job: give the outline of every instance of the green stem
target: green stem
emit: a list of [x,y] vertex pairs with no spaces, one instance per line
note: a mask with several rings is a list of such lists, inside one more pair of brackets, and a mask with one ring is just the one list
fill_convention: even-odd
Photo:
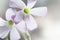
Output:
[[9,40],[9,36],[10,32],[7,37],[6,36],[5,40]]
[[5,40],[9,40],[8,35],[5,39]]
[[25,40],[31,40],[31,36],[30,36],[29,32],[25,32],[24,34],[23,32],[23,36]]

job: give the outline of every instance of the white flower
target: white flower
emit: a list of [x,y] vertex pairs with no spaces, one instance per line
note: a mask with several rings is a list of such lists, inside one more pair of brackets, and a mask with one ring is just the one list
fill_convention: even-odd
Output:
[[5,38],[10,32],[10,40],[18,40],[22,37],[19,35],[18,29],[20,32],[25,32],[26,30],[25,26],[25,22],[23,21],[22,21],[18,24],[14,24],[16,23],[12,20],[12,16],[16,14],[15,13],[11,8],[9,9],[8,9],[5,16],[6,16],[6,20],[3,20],[0,16],[0,38],[4,39],[2,38]]
[[[23,18],[24,21],[25,21],[25,24],[28,30],[33,30],[37,28],[37,25],[33,17],[31,16],[34,15],[34,16],[45,16],[47,12],[47,8],[46,7],[37,7],[37,8],[33,8],[36,3],[36,0],[27,0],[27,5],[25,5],[25,3],[22,0],[10,0],[10,2],[9,5],[11,8],[18,8],[21,9],[21,11],[19,11],[18,15],[16,15],[16,18],[14,20],[16,20],[17,22],[19,22],[19,20],[21,20],[21,17]],[[20,17],[19,17],[20,16]],[[23,17],[22,16],[23,16]],[[17,19],[17,20],[16,19]]]

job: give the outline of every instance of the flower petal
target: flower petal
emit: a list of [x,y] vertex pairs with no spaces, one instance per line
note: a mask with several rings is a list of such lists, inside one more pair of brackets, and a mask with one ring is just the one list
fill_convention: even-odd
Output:
[[15,27],[13,28],[12,29],[10,33],[10,40],[19,40],[21,38],[16,28]]
[[37,28],[37,25],[33,17],[30,15],[28,20],[26,20],[27,29],[29,30],[33,30]]
[[6,25],[6,21],[4,20],[0,17],[0,26],[5,26]]
[[16,13],[16,18],[15,16],[14,20],[16,24],[20,22],[23,18],[23,14],[22,11],[20,11]]
[[9,30],[11,30],[7,27],[3,27],[1,28],[0,29],[0,38],[4,39],[7,35],[8,37]]
[[18,24],[16,25],[18,26],[16,26],[19,31],[22,32],[26,32],[27,28],[24,21],[23,20]]
[[35,7],[33,6],[35,5],[37,1],[35,0],[27,0],[28,4],[27,2],[27,5],[29,8]]
[[21,9],[25,7],[26,6],[24,2],[21,0],[10,0],[9,5],[9,6],[13,8],[17,8]]
[[38,7],[40,8],[35,8],[31,10],[31,14],[37,16],[45,16],[47,13],[47,8],[45,7]]
[[15,15],[15,13],[10,7],[6,12],[6,20],[11,20],[13,18],[11,17]]

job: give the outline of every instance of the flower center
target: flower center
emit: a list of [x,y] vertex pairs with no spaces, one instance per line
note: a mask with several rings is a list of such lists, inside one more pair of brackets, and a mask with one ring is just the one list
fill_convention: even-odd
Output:
[[13,26],[14,22],[11,20],[9,20],[8,23],[9,26]]
[[26,7],[24,9],[24,13],[27,14],[29,14],[30,10],[30,8]]

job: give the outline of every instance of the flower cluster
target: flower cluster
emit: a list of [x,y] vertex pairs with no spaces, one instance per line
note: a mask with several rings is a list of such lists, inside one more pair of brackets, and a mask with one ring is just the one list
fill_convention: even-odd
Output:
[[0,17],[0,38],[4,39],[5,38],[9,35],[10,36],[10,40],[20,40],[21,38],[21,34],[23,36],[25,40],[31,40],[30,36],[28,31],[31,31],[37,28],[37,24],[34,18],[32,17],[35,16],[45,16],[47,12],[47,8],[45,7],[40,7],[34,8],[34,4],[35,5],[37,1],[35,0],[27,0],[27,5],[21,0],[10,0],[9,3],[9,7],[6,12],[5,18],[7,19],[5,20]]

